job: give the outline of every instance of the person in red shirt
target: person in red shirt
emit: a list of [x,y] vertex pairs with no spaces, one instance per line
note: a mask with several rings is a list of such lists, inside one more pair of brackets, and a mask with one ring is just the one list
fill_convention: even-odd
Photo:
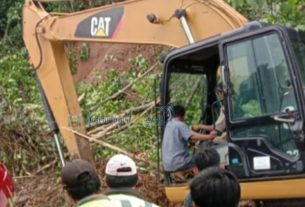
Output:
[[13,207],[13,199],[14,185],[13,180],[11,176],[6,168],[3,164],[0,164],[0,207]]

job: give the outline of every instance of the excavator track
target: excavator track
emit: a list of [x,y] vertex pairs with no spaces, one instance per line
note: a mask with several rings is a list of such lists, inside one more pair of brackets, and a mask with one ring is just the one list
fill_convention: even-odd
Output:
[[256,204],[257,207],[304,207],[305,205],[305,199],[289,199],[285,200],[273,200],[257,201]]

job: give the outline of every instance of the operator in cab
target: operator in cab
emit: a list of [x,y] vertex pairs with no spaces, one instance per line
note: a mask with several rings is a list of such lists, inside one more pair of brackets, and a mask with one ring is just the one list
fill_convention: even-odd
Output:
[[214,143],[220,143],[227,144],[226,133],[224,133],[226,128],[226,121],[225,117],[224,108],[223,104],[224,96],[223,84],[220,82],[217,86],[215,90],[219,100],[222,104],[220,110],[219,115],[217,119],[214,124],[210,125],[201,124],[195,125],[192,126],[192,130],[197,131],[204,130],[210,133],[217,134],[217,138],[216,136],[213,140]]
[[185,108],[179,105],[173,106],[173,117],[166,125],[163,138],[162,145],[162,157],[163,167],[165,172],[174,172],[175,177],[181,182],[185,181],[184,174],[189,172],[196,173],[196,169],[194,160],[193,156],[189,153],[188,146],[188,142],[191,140],[198,140],[200,141],[211,140],[216,137],[216,133],[213,131],[209,134],[201,134],[193,131],[184,123],[185,117]]

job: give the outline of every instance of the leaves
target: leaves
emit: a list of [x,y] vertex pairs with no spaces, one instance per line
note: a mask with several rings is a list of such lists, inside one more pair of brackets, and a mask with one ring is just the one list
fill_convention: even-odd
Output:
[[[81,106],[86,121],[92,120],[103,119],[109,117],[116,117],[124,111],[143,104],[151,102],[154,100],[154,74],[141,79],[134,83],[131,88],[127,90],[119,96],[100,105],[102,101],[119,91],[134,80],[141,74],[148,70],[149,64],[147,60],[140,54],[129,60],[128,70],[123,73],[119,73],[114,69],[109,70],[104,76],[97,72],[95,83],[93,84],[79,84],[77,88],[78,94],[86,93],[86,96],[82,102]],[[156,122],[154,113],[150,112],[143,116],[130,115],[131,116],[128,122],[128,128],[123,131],[120,127],[120,125],[115,129],[115,133],[110,136],[104,138],[109,143],[125,149],[130,152],[137,153],[146,151],[149,159],[156,160],[156,143],[157,139],[155,137]],[[95,154],[100,157],[108,156],[112,154],[109,150],[95,146]]]
[[298,0],[270,0],[266,1],[260,0],[226,0],[230,4],[245,16],[251,20],[258,20],[266,22],[272,24],[279,24],[290,27],[295,27],[301,29],[305,29],[305,23],[304,19],[305,15],[305,2]]

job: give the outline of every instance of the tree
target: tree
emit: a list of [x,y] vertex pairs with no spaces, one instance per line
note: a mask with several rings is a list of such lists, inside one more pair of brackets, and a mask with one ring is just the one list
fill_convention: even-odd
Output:
[[305,2],[301,0],[265,0],[267,1],[259,0],[226,0],[230,4],[250,20],[258,20],[269,23],[274,24],[280,24],[289,27],[294,27],[300,29],[305,30],[305,23],[304,19],[305,15]]

